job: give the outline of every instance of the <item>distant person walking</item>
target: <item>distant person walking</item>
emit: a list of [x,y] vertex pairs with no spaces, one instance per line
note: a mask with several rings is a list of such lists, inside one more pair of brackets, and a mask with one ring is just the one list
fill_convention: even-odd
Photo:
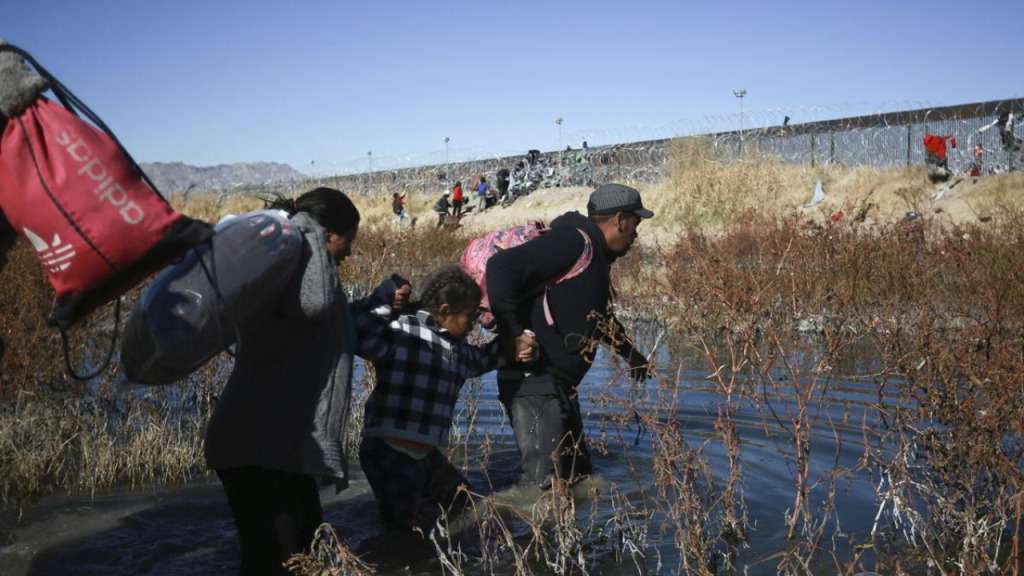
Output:
[[395,193],[393,196],[393,201],[392,208],[397,217],[398,228],[400,233],[402,232],[402,225],[404,219],[408,220],[410,229],[414,227],[414,222],[411,216],[406,209],[405,202],[406,193],[404,190],[400,193]]
[[976,143],[973,150],[973,159],[966,171],[967,175],[973,177],[977,177],[981,175],[982,169],[983,148],[981,143]]
[[511,199],[508,196],[510,185],[510,170],[503,168],[496,173],[496,179],[498,191],[498,200],[502,202],[506,202]]
[[434,205],[434,210],[438,215],[437,229],[445,225],[445,217],[449,216],[449,200],[450,192],[446,189],[442,196]]
[[457,217],[461,217],[463,205],[465,201],[461,181],[457,181],[454,187],[452,196],[453,214]]
[[478,212],[482,213],[487,209],[488,203],[489,187],[485,178],[481,177],[477,186]]

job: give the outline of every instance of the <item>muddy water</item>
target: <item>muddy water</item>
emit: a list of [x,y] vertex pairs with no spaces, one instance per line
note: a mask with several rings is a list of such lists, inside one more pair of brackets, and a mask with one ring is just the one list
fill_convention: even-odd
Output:
[[[24,511],[20,518],[7,510],[0,519],[0,575],[137,575],[234,574],[237,569],[237,543],[231,518],[219,485],[214,481],[176,487],[153,487],[80,498],[52,497]],[[607,453],[595,452],[595,483],[577,490],[581,524],[596,527],[591,535],[592,574],[623,573],[601,535],[615,538],[606,528],[612,517],[610,505],[597,506],[597,517],[590,518],[589,491],[594,486],[605,496],[613,491],[626,495],[635,506],[652,497],[651,434],[634,419],[621,417],[623,403],[608,398],[638,401],[664,421],[673,418],[672,410],[654,408],[657,399],[679,398],[674,418],[690,448],[701,448],[718,482],[728,476],[728,455],[714,428],[723,396],[708,377],[710,362],[690,349],[661,345],[657,360],[669,385],[652,381],[638,389],[616,376],[619,369],[606,358],[600,358],[580,391],[590,439],[606,438]],[[776,552],[789,549],[785,519],[795,500],[792,442],[767,410],[755,408],[752,401],[739,401],[733,416],[742,442],[743,496],[751,529],[735,560],[741,574],[775,574]],[[869,351],[860,351],[833,368],[831,380],[816,424],[811,445],[811,482],[825,477],[836,466],[854,470],[863,454],[861,426],[865,405],[879,401],[877,389],[869,376],[874,365]],[[517,453],[498,402],[492,374],[477,385],[476,434],[470,436],[468,453],[455,453],[456,463],[467,463],[474,489],[526,512],[542,496],[539,491],[515,487]],[[379,521],[373,500],[355,462],[352,488],[338,496],[328,489],[321,492],[326,519],[351,546],[370,550],[386,574],[440,574],[440,565],[421,550],[389,550],[383,555],[376,553]],[[851,472],[838,480],[836,500],[842,537],[831,538],[837,531],[830,527],[826,541],[840,559],[851,557],[846,543],[851,535],[868,535],[879,506],[867,472]],[[648,573],[675,574],[680,560],[671,531],[662,532],[657,510],[649,525],[645,552]],[[814,343],[796,343],[792,359],[807,369],[817,361]],[[781,413],[792,400],[792,389],[782,388],[782,398],[761,397]],[[481,471],[479,446],[486,431],[490,442],[486,478]],[[832,426],[826,416],[830,416],[840,439],[838,451]],[[811,494],[811,502],[821,502],[821,489]],[[472,554],[472,537],[465,543]],[[785,387],[785,373],[777,373]]]

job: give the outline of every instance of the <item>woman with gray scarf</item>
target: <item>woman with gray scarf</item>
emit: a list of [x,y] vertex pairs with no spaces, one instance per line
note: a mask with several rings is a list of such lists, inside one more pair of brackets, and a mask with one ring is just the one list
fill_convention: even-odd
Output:
[[347,487],[348,475],[344,435],[349,412],[355,335],[347,301],[337,274],[337,267],[350,253],[359,228],[360,214],[349,198],[337,190],[319,187],[293,200],[279,199],[268,208],[285,210],[305,238],[297,270],[281,301],[267,320],[248,338],[235,359],[234,368],[208,425],[205,449],[208,467],[218,472],[238,529],[242,553],[240,574],[287,574],[281,563],[308,546],[322,519],[318,483],[334,484],[339,491]]

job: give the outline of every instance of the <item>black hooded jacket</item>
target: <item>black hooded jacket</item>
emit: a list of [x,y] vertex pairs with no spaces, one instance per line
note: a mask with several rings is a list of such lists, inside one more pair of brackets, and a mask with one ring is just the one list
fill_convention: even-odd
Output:
[[[611,300],[610,265],[614,258],[609,252],[604,235],[596,224],[578,212],[569,212],[551,222],[551,230],[526,243],[493,256],[487,263],[487,291],[491,309],[497,321],[499,333],[517,335],[528,328],[536,334],[541,353],[539,360],[528,368],[529,375],[516,393],[523,394],[550,393],[555,382],[572,388],[580,383],[589,369],[596,348],[595,341],[601,338],[598,316],[604,316],[608,311]],[[548,290],[548,303],[555,326],[549,326],[543,313],[544,286],[566,274],[579,259],[586,243],[579,231],[589,235],[593,248],[593,261],[581,274]]]

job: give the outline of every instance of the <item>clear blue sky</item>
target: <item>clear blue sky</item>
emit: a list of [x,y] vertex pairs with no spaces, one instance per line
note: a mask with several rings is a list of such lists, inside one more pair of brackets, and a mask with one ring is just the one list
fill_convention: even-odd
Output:
[[201,166],[244,161],[281,161],[304,169],[311,163],[365,161],[368,149],[380,163],[391,157],[444,157],[443,136],[450,136],[453,155],[518,152],[531,148],[553,149],[559,141],[554,118],[562,115],[565,144],[579,145],[578,137],[589,133],[590,144],[660,134],[651,128],[682,120],[735,115],[738,105],[731,89],[747,87],[746,108],[758,110],[822,105],[820,116],[874,111],[882,103],[895,110],[901,101],[952,104],[1021,96],[1024,89],[1013,25],[1022,13],[1019,1],[816,1],[650,2],[641,0],[540,2],[440,1],[135,1],[5,0],[0,13],[0,36],[28,50],[106,120],[140,161],[180,161]]

